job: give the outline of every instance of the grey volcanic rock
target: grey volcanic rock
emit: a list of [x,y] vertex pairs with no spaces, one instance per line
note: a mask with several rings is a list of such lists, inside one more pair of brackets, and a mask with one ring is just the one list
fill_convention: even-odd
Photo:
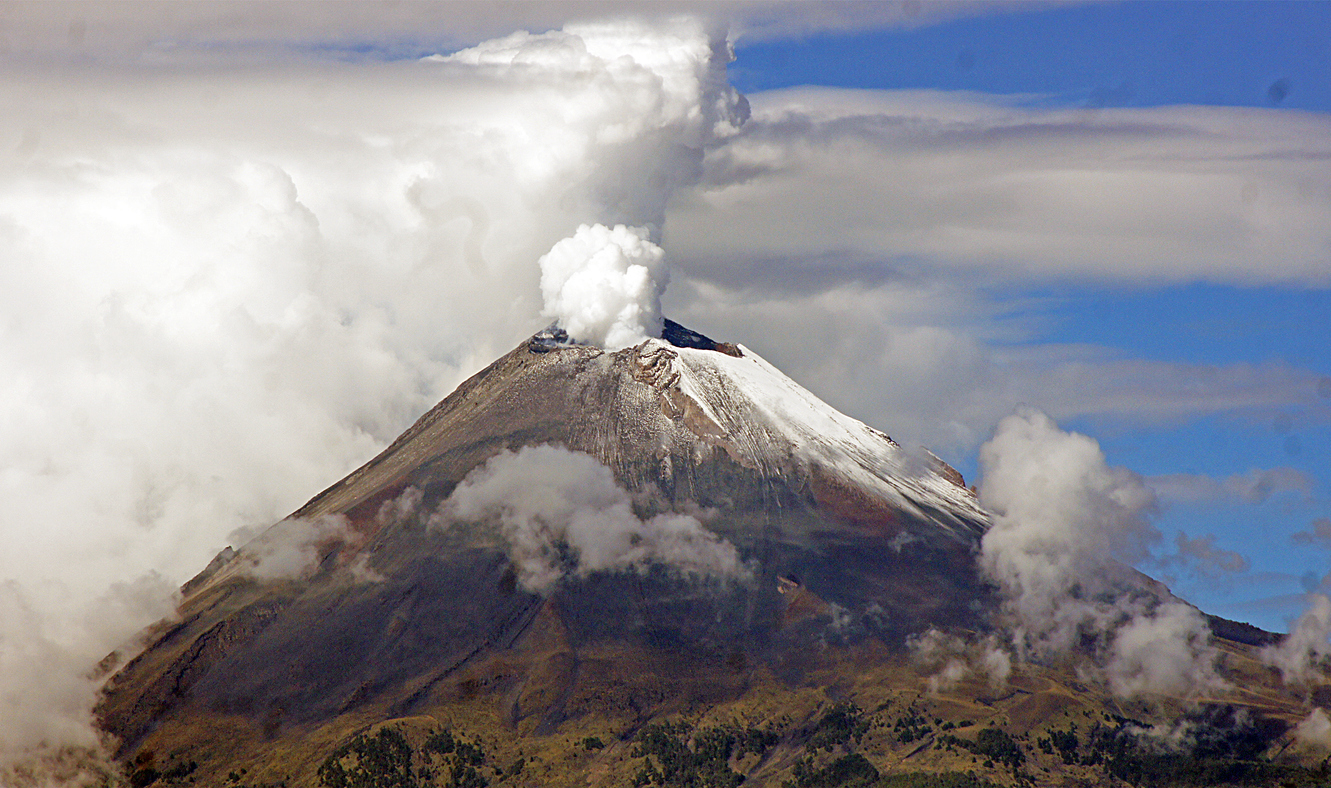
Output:
[[[911,456],[885,435],[835,411],[742,346],[718,343],[668,321],[664,337],[613,353],[570,343],[556,331],[541,332],[464,383],[370,462],[322,493],[251,544],[221,556],[187,586],[179,620],[109,682],[99,718],[130,753],[152,730],[201,714],[245,718],[275,736],[287,726],[320,724],[373,703],[409,715],[462,667],[523,643],[538,616],[575,650],[579,644],[620,642],[659,652],[741,654],[747,663],[767,662],[795,680],[802,654],[827,642],[873,639],[898,648],[909,635],[935,625],[984,630],[997,599],[977,574],[974,556],[987,519],[957,473],[931,455]],[[643,518],[663,512],[695,512],[708,529],[734,546],[752,576],[727,580],[692,577],[661,566],[567,578],[546,595],[523,590],[497,524],[450,522],[441,505],[470,472],[501,452],[543,443],[589,454],[609,468]],[[298,533],[312,533],[317,567],[288,578],[255,571],[258,555]],[[792,589],[817,602],[809,615],[792,613]],[[558,703],[543,712],[542,731],[557,728],[562,714]]]

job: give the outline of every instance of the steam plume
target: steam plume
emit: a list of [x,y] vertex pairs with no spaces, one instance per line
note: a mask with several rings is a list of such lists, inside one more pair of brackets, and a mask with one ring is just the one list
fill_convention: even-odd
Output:
[[632,23],[581,25],[538,35],[520,32],[438,59],[442,63],[472,65],[492,73],[542,81],[560,77],[580,80],[595,79],[601,87],[593,101],[572,103],[559,110],[570,129],[552,143],[549,157],[529,162],[536,171],[562,178],[571,165],[581,167],[593,149],[604,167],[591,180],[585,214],[590,218],[540,259],[544,315],[555,319],[574,340],[615,350],[661,333],[660,299],[669,278],[662,249],[653,241],[662,228],[666,204],[676,189],[698,181],[705,149],[734,134],[749,114],[746,102],[725,80],[725,65],[733,58],[725,39],[708,34],[700,20],[681,18],[654,28]]
[[556,320],[575,341],[596,345],[612,351],[635,344],[646,338],[660,335],[663,323],[659,299],[667,282],[663,264],[664,250],[647,239],[647,228],[634,228],[618,225],[612,229],[599,224],[594,226],[582,225],[572,237],[560,241],[539,261],[542,272],[541,285],[545,301],[543,314]]
[[1286,682],[1307,682],[1316,675],[1316,662],[1331,651],[1331,643],[1327,642],[1331,634],[1331,598],[1323,594],[1314,594],[1307,610],[1301,615],[1292,631],[1279,644],[1266,647],[1259,653],[1263,662],[1279,669]]
[[929,674],[928,683],[931,692],[936,693],[949,690],[973,673],[985,676],[991,687],[998,688],[1005,685],[1012,668],[1011,655],[995,635],[989,635],[982,639],[968,640],[932,628],[922,634],[911,638],[908,643],[913,661]]

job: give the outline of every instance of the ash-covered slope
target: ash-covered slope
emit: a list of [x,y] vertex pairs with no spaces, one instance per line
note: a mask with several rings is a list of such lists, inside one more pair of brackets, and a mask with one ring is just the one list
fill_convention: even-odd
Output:
[[[153,738],[185,747],[218,720],[263,739],[315,730],[366,714],[399,716],[427,709],[458,672],[553,637],[564,649],[619,648],[627,653],[720,654],[797,679],[813,648],[868,639],[898,649],[908,635],[938,624],[983,631],[996,604],[992,590],[976,574],[974,553],[987,520],[958,474],[931,454],[910,455],[884,434],[837,412],[742,346],[721,344],[669,322],[664,336],[615,353],[567,343],[557,332],[542,332],[472,377],[375,458],[248,545],[224,553],[186,587],[180,619],[110,681],[99,717],[129,753]],[[741,575],[718,578],[676,571],[668,563],[569,575],[540,594],[528,589],[515,567],[512,539],[501,520],[458,521],[445,503],[468,474],[503,452],[545,444],[592,456],[609,469],[641,518],[684,512],[734,549],[746,568]],[[539,701],[540,731],[553,731],[568,714],[557,696]],[[516,691],[502,700],[515,726],[537,711]],[[516,660],[511,679],[524,686],[534,668]]]

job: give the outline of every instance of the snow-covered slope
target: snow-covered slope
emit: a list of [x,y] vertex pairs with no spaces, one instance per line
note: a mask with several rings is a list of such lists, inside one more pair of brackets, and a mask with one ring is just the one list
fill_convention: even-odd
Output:
[[611,469],[621,486],[648,496],[663,495],[669,508],[716,507],[740,514],[790,505],[811,511],[828,523],[789,517],[768,519],[796,541],[839,522],[893,540],[893,549],[918,540],[978,544],[989,519],[957,472],[925,450],[907,451],[883,433],[837,411],[744,346],[716,342],[667,320],[664,337],[612,352],[572,343],[554,326],[536,335],[463,384],[375,458],[295,513],[304,519],[330,514],[352,514],[410,486],[443,496],[472,470],[503,450],[548,443],[591,455]]
[[738,344],[730,353],[675,345],[661,339],[651,339],[630,350],[644,374],[640,376],[683,409],[691,402],[698,410],[695,431],[723,446],[739,461],[774,474],[793,459],[810,478],[837,480],[916,518],[930,521],[958,535],[977,535],[987,517],[972,492],[961,485],[959,476],[928,451],[910,454],[882,432],[837,411],[748,348]]

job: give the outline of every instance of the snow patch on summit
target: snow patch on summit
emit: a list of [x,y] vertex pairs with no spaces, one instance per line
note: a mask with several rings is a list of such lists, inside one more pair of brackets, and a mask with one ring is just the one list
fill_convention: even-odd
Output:
[[929,454],[928,462],[919,462],[883,433],[836,410],[745,346],[738,344],[739,356],[707,350],[673,346],[663,340],[650,339],[633,349],[639,357],[652,357],[658,367],[662,355],[670,359],[673,375],[656,375],[693,402],[700,412],[724,431],[726,444],[764,472],[776,474],[791,456],[808,472],[822,471],[919,518],[933,522],[952,533],[967,538],[978,537],[988,517],[972,493],[939,473],[932,465],[941,461]]

